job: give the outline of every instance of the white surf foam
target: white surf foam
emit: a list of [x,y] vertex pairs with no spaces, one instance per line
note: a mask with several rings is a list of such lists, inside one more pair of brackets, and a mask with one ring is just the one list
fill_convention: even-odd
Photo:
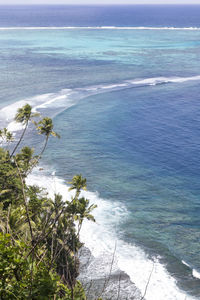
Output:
[[9,123],[7,127],[8,131],[13,133],[14,136],[15,134],[16,131],[20,131],[23,130],[24,126],[20,123],[18,123],[14,121],[13,121]]
[[32,106],[34,106],[38,104],[36,103],[41,103],[47,101],[52,94],[42,94],[44,95],[40,95],[25,99],[15,102],[7,106],[3,107],[0,111],[0,116],[8,121],[14,119],[16,113],[18,109],[19,108],[23,106],[28,103],[29,104]]
[[46,26],[40,27],[29,27],[23,26],[25,27],[0,27],[0,30],[168,30],[187,31],[199,31],[200,29],[200,27],[153,27],[149,26],[146,27],[142,26],[138,27],[130,26],[120,26],[122,27],[116,26],[69,26],[62,26],[58,27],[56,26],[44,27]]
[[[128,212],[124,206],[120,203],[103,199],[99,197],[98,193],[85,191],[81,194],[88,198],[91,204],[93,203],[98,205],[98,206],[93,213],[96,219],[96,223],[85,221],[82,228],[81,235],[81,239],[90,250],[94,256],[102,261],[102,264],[106,263],[104,258],[113,254],[116,245],[115,258],[120,269],[126,272],[139,290],[140,290],[142,295],[144,295],[145,289],[151,273],[152,273],[145,298],[147,300],[159,300],[163,299],[168,300],[181,300],[186,299],[186,294],[177,287],[175,279],[168,273],[164,265],[159,262],[159,258],[155,258],[154,261],[148,258],[144,251],[135,245],[126,243],[118,238],[116,226],[128,215]],[[68,187],[64,182],[64,181],[55,177],[55,172],[53,172],[51,176],[47,177],[43,175],[30,175],[27,181],[30,184],[36,184],[42,187],[46,187],[52,198],[55,192],[62,194],[64,198],[70,199],[72,193],[68,191]],[[187,300],[196,299],[187,295]],[[193,276],[200,275],[195,272]]]
[[40,111],[40,109],[48,108],[49,107],[54,108],[58,108],[65,107],[66,108],[71,106],[76,103],[74,102],[76,101],[71,101],[73,100],[69,97],[75,93],[72,90],[68,89],[64,89],[57,93],[51,94],[51,97],[50,97],[40,104],[34,107],[34,111]]
[[192,270],[192,273],[193,277],[198,278],[196,279],[200,279],[200,272],[195,269],[191,269],[193,268],[187,263],[183,260],[182,259],[182,263],[188,267]]
[[[65,108],[72,106],[75,102],[70,99],[69,96],[73,93],[71,89],[66,89],[56,93],[50,93],[39,95],[22,100],[13,103],[7,106],[2,108],[0,111],[0,118],[2,122],[4,119],[4,122],[9,131],[14,132],[20,131],[24,128],[21,124],[14,121],[13,120],[16,114],[18,109],[26,104],[28,104],[32,106],[33,110],[33,112],[40,112],[49,107],[53,108],[57,107],[56,108],[55,112],[64,107]],[[51,117],[54,115],[54,111],[53,111],[47,116]]]
[[[197,76],[183,77],[166,77],[162,76],[158,77],[146,78],[140,79],[126,80],[120,83],[105,85],[101,85],[86,87],[85,90],[92,94],[96,94],[101,93],[118,90],[135,87],[136,86],[152,86],[170,83],[180,83],[192,81],[200,81],[200,75],[195,75]],[[78,91],[83,91],[83,89],[79,88],[81,89],[75,89]],[[87,97],[90,94],[86,94]]]
[[190,265],[183,260],[182,259],[182,263],[188,267],[191,268]]
[[200,279],[200,272],[196,271],[198,270],[193,269],[192,272],[193,277],[196,277],[194,278]]
[[27,103],[33,107],[33,111],[43,112],[44,109],[49,108],[53,110],[48,111],[48,117],[55,117],[59,113],[64,110],[76,104],[80,100],[89,96],[102,93],[136,87],[137,86],[154,86],[162,84],[173,83],[181,83],[189,81],[200,81],[200,75],[195,76],[185,77],[157,77],[138,79],[130,80],[126,80],[120,83],[103,85],[90,86],[82,88],[68,89],[64,89],[56,93],[50,93],[36,96],[19,101],[16,102],[5,107],[0,110],[0,117],[1,121],[5,120],[6,125],[11,132],[15,132],[21,130],[22,126],[11,120],[13,120],[18,108],[21,107]]
[[181,83],[189,81],[195,81],[200,80],[200,75],[196,75],[198,76],[182,77],[159,77],[143,79],[138,80],[128,81],[129,82],[136,85],[144,84],[145,85],[155,85],[169,83]]
[[22,130],[23,128],[22,124],[13,121],[18,109],[28,103],[29,104],[32,106],[38,102],[39,101],[43,101],[43,98],[45,98],[49,96],[49,94],[45,94],[47,95],[36,96],[36,97],[29,98],[15,102],[7,106],[3,107],[0,111],[0,117],[1,121],[5,120],[5,125],[8,129],[9,131],[14,133],[14,132]]

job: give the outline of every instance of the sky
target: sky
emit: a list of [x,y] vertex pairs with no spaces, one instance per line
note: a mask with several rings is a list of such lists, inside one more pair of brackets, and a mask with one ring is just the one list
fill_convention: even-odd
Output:
[[76,5],[81,4],[94,4],[92,5],[99,4],[149,4],[200,4],[200,0],[0,0],[0,4],[8,5],[11,4],[67,4],[72,4]]

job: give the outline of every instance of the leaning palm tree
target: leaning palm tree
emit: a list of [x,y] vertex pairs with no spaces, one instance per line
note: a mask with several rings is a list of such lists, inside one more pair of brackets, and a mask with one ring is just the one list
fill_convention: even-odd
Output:
[[42,135],[45,135],[46,137],[44,145],[40,153],[37,157],[35,155],[35,160],[32,165],[30,169],[27,174],[29,174],[32,170],[38,163],[42,156],[46,148],[48,141],[50,135],[60,138],[60,135],[53,131],[53,124],[52,119],[48,117],[44,117],[43,119],[38,122],[39,123],[34,122],[37,127],[38,133]]
[[45,141],[44,146],[39,156],[40,159],[45,150],[48,142],[49,136],[52,135],[52,136],[60,138],[59,134],[53,131],[53,124],[52,119],[48,117],[44,117],[41,121],[38,122],[39,127],[38,125],[37,129],[39,134],[44,134],[46,137]]
[[21,108],[19,108],[15,117],[15,121],[18,123],[20,123],[25,126],[23,131],[19,140],[14,148],[14,149],[10,157],[12,157],[16,151],[23,138],[28,126],[28,124],[31,118],[34,117],[39,116],[39,114],[37,113],[32,113],[32,108],[28,103]]

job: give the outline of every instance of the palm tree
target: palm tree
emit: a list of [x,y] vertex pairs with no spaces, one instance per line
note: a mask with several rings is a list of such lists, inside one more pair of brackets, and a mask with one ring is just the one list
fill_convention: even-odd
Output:
[[75,198],[77,199],[79,197],[81,190],[81,189],[86,190],[87,185],[86,184],[86,179],[81,176],[83,175],[79,174],[79,175],[75,175],[72,180],[73,181],[67,183],[71,184],[71,187],[69,189],[69,191],[74,190],[76,190],[76,194]]
[[48,142],[49,136],[52,135],[52,136],[60,138],[59,134],[53,131],[53,124],[52,119],[48,117],[44,117],[41,121],[38,122],[39,127],[38,125],[37,129],[39,134],[44,134],[46,137],[45,143],[43,148],[39,156],[40,159],[45,150]]
[[60,215],[57,221],[54,226],[52,233],[48,238],[49,247],[51,250],[51,254],[50,269],[56,262],[57,270],[58,274],[61,276],[63,283],[67,284],[70,288],[73,295],[73,290],[76,283],[76,279],[78,275],[79,262],[77,256],[78,251],[82,245],[79,240],[76,234],[76,230],[74,220],[72,213],[67,210],[66,203],[62,200],[62,196],[58,194],[55,194],[55,198],[52,202],[53,207],[53,211],[52,218],[59,214]]
[[39,116],[39,114],[37,113],[32,114],[32,108],[28,103],[21,108],[19,108],[15,117],[15,121],[19,123],[20,123],[25,126],[20,138],[13,151],[10,157],[12,157],[17,149],[23,138],[28,126],[28,124],[31,118],[34,117]]
[[31,169],[33,165],[34,165],[37,158],[36,156],[33,156],[34,152],[34,149],[26,146],[21,149],[21,151],[16,156],[16,160],[20,169],[21,173],[22,173],[23,177],[25,177],[27,172]]
[[8,210],[4,210],[3,208],[3,204],[1,202],[0,207],[0,232],[4,233],[8,233],[13,237],[11,238],[16,238],[23,237],[24,241],[30,240],[30,234],[29,227],[27,221],[27,219],[25,213],[25,208],[21,205],[14,207],[11,205],[9,205]]

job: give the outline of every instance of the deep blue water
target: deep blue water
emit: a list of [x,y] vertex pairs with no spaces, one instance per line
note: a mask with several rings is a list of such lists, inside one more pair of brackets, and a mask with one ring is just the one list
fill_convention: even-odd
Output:
[[108,5],[106,6],[97,5],[79,6],[63,6],[59,5],[49,6],[33,6],[29,7],[21,5],[22,6],[5,6],[0,6],[0,26],[4,27],[21,26],[154,26],[161,27],[165,26],[170,27],[170,26],[181,27],[198,27],[200,23],[199,17],[200,11],[200,6],[194,5],[182,5],[184,6],[176,5],[141,5],[133,6],[129,5],[113,6]]
[[[37,108],[43,113],[53,117],[56,131],[63,137],[58,141],[51,140],[42,162],[45,166],[45,174],[49,176],[54,169],[59,178],[69,181],[74,174],[81,173],[88,178],[88,191],[98,192],[100,197],[109,204],[110,209],[103,217],[101,209],[105,202],[98,201],[99,210],[96,217],[101,229],[105,227],[110,238],[115,234],[127,250],[126,257],[134,270],[134,257],[138,261],[132,246],[136,245],[139,253],[146,253],[146,258],[156,257],[176,281],[179,288],[200,299],[200,283],[194,270],[200,273],[200,217],[200,158],[200,113],[199,109],[200,97],[200,30],[194,29],[200,26],[200,6],[89,6],[83,7],[67,6],[0,6],[0,27],[7,27],[0,30],[0,109],[0,125],[8,124],[19,100],[31,101],[33,107],[45,102],[45,106]],[[170,280],[166,281],[158,268],[159,280],[155,279],[155,285],[150,288],[148,299],[184,299],[182,294],[176,294]],[[156,27],[161,29],[82,29],[78,28],[24,29],[8,29],[8,27],[94,27],[98,26],[135,27]],[[143,270],[136,269],[135,273],[123,267],[141,289],[140,283],[135,276],[141,277]],[[38,142],[30,131],[27,137],[38,151]],[[187,28],[194,26],[193,30],[162,30],[163,27]],[[125,214],[116,213],[116,208],[125,210]],[[102,234],[101,239],[106,241],[106,237]],[[190,267],[183,265],[183,259]],[[14,103],[11,107],[3,108]]]

